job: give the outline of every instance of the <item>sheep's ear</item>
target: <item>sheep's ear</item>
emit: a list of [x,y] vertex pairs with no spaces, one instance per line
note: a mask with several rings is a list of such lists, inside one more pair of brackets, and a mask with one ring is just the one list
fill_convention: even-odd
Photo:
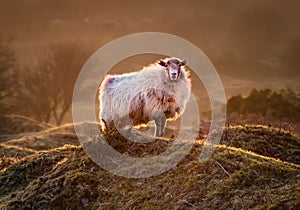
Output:
[[164,67],[167,67],[167,65],[164,61],[160,60],[158,64]]
[[187,64],[187,60],[182,60],[184,61],[181,61],[180,65],[183,66]]

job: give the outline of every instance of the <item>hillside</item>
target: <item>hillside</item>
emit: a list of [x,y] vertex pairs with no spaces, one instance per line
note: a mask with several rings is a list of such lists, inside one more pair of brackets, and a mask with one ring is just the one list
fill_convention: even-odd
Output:
[[227,104],[228,121],[229,121],[231,125],[248,124],[261,124],[268,125],[281,128],[292,131],[299,136],[300,132],[300,126],[299,122],[300,114],[300,94],[289,89],[282,89],[279,91],[273,91],[270,89],[263,89],[259,90],[253,89],[247,94],[249,95],[244,97],[240,95],[232,96],[228,99]]
[[277,158],[283,161],[294,163],[300,165],[300,142],[298,138],[294,136],[289,132],[281,129],[273,128],[265,126],[257,125],[246,125],[244,126],[232,126],[226,129],[223,136],[221,143],[238,148],[242,148],[256,153],[262,155]]
[[[0,150],[0,154],[10,148],[10,152],[6,152],[7,158],[12,161],[0,171],[0,209],[83,209],[135,209],[253,209],[300,209],[300,181],[299,152],[299,139],[289,134],[283,137],[284,131],[258,126],[244,126],[228,128],[227,136],[223,138],[223,144],[218,146],[211,159],[204,163],[199,163],[198,159],[201,151],[202,141],[197,141],[190,153],[174,168],[160,175],[148,178],[131,179],[114,175],[98,167],[85,153],[80,146],[70,145],[72,126],[68,125],[58,128],[52,128],[29,135],[39,136],[32,144],[31,148],[23,146],[22,139],[15,139],[4,142]],[[121,152],[127,150],[129,154],[136,155],[139,149],[152,154],[160,153],[162,145],[166,148],[172,140],[164,139],[159,139],[146,147],[142,144],[130,144],[117,134],[110,134],[109,143]],[[12,156],[22,148],[27,152],[21,159]],[[42,150],[34,145],[39,141],[46,141]],[[55,134],[56,138],[62,140],[60,144],[48,137]],[[224,146],[225,142],[232,146]],[[54,141],[54,145],[49,144]],[[62,144],[67,141],[67,145]]]

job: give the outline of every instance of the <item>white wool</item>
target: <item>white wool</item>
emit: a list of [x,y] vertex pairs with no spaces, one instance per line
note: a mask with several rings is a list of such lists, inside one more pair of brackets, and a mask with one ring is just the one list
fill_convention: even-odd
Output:
[[[100,86],[99,91],[100,110],[99,117],[104,131],[106,127],[110,129],[116,124],[121,124],[123,118],[145,118],[141,120],[140,124],[153,120],[167,112],[170,112],[171,117],[166,116],[167,119],[176,119],[185,109],[186,104],[190,96],[191,86],[191,82],[188,77],[190,73],[185,70],[184,66],[181,67],[181,71],[179,77],[176,81],[171,81],[167,75],[165,68],[156,63],[145,67],[140,71],[118,75],[107,75],[104,79]],[[177,114],[175,114],[177,107],[179,110]],[[161,111],[155,112],[156,111],[161,109]],[[135,125],[137,123],[131,122]],[[171,99],[173,97],[175,101]],[[163,131],[165,126],[163,125]]]

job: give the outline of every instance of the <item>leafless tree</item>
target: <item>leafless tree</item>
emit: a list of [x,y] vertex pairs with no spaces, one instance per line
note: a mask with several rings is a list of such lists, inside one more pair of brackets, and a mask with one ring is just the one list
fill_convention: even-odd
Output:
[[4,38],[0,38],[0,107],[0,114],[2,114],[6,113],[9,108],[8,105],[7,101],[5,101],[7,98],[12,96],[14,88],[13,87],[14,82],[14,77],[16,73],[15,69],[16,65],[16,58],[15,53],[11,47],[10,46],[12,39],[10,38],[7,40],[2,39]]
[[20,78],[20,88],[18,89],[19,95],[18,101],[21,103],[19,108],[23,114],[31,116],[43,122],[49,123],[54,121],[56,125],[60,125],[67,113],[70,109],[72,101],[73,90],[76,79],[81,69],[89,55],[88,50],[84,48],[80,42],[76,41],[74,41],[64,44],[58,44],[50,46],[47,51],[38,58],[36,63],[33,67],[24,69],[22,78]]

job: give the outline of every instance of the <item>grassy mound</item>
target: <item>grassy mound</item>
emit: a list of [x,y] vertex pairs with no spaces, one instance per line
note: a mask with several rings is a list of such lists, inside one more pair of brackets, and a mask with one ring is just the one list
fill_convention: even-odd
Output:
[[[40,151],[48,150],[61,147],[68,144],[79,145],[79,143],[74,131],[74,124],[67,124],[62,126],[50,128],[42,125],[37,127],[39,129],[32,129],[35,127],[29,126],[30,129],[26,129],[27,133],[7,134],[0,134],[0,171],[11,165],[14,164],[24,157],[38,153]],[[23,117],[15,116],[9,116],[8,119],[12,119],[14,118],[21,121],[24,119],[37,124],[39,123]]]
[[227,145],[252,151],[261,155],[277,158],[281,160],[297,164],[300,164],[300,140],[288,132],[278,129],[265,126],[255,125],[247,125],[245,126],[235,126],[227,128],[224,133],[221,143]]
[[7,145],[3,144],[0,144],[0,149],[1,153],[0,157],[4,157],[15,158],[19,159],[36,153],[37,151],[30,149],[20,147],[16,146]]
[[[0,209],[134,209],[276,209],[300,209],[300,203],[300,173],[299,154],[300,148],[299,139],[286,132],[280,130],[262,126],[237,126],[228,128],[224,134],[221,145],[217,147],[211,159],[204,163],[198,161],[202,148],[202,141],[198,140],[189,153],[177,166],[160,175],[148,178],[131,179],[114,175],[102,169],[92,161],[78,144],[74,131],[73,124],[50,128],[37,132],[24,134],[18,139],[10,140],[0,144]],[[154,156],[162,153],[173,145],[173,139],[147,137],[139,134],[136,138],[148,138],[153,141],[145,144],[129,141],[114,131],[104,135],[108,144],[120,153],[138,158]]]
[[0,177],[0,181],[2,184],[0,187],[1,197],[6,195],[8,193],[17,191],[23,189],[32,181],[43,176],[44,174],[53,169],[53,166],[63,159],[66,154],[71,152],[69,151],[73,149],[71,148],[68,150],[64,149],[59,149],[46,152],[41,152],[35,156],[31,156],[20,161],[6,169],[1,172]]
[[199,163],[198,158],[201,151],[201,144],[197,143],[186,157],[174,168],[158,176],[147,178],[132,179],[116,176],[98,167],[85,153],[80,147],[68,146],[46,152],[42,152],[24,159],[10,167],[0,173],[0,198],[1,208],[8,209],[80,209],[84,208],[89,209],[129,209],[133,208],[140,209],[229,209],[246,209],[253,208],[257,209],[274,208],[292,208],[296,209],[300,207],[299,194],[300,178],[299,180],[300,166],[265,157],[240,149],[223,146],[219,146],[210,160],[204,163]]
[[[11,139],[6,139],[0,146],[0,151],[6,151],[1,154],[0,152],[0,157],[17,157],[15,156],[22,157],[32,154],[32,150],[34,152],[43,150],[47,150],[61,147],[67,144],[75,145],[79,145],[79,142],[75,133],[73,124],[67,124],[62,126],[50,128],[37,132],[25,133],[16,135]],[[0,138],[4,136],[0,134]],[[10,135],[11,138],[14,135]],[[28,151],[31,151],[29,154]]]
[[28,136],[23,136],[22,138],[11,140],[7,142],[5,142],[5,145],[10,146],[16,146],[22,148],[36,150],[36,151],[43,150],[47,150],[61,147],[67,144],[78,145],[79,145],[79,143],[76,135],[74,134],[69,134],[65,133],[61,134],[57,133],[53,134],[49,133],[47,134],[43,133],[45,134],[35,134]]
[[50,125],[41,123],[32,119],[23,116],[13,115],[7,115],[5,116],[0,116],[0,135],[9,134],[17,134],[31,132],[36,132],[41,131],[47,129],[51,127]]

